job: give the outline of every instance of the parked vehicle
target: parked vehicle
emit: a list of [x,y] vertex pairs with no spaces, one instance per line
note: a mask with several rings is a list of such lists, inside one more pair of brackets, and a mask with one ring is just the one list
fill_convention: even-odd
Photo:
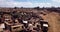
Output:
[[43,21],[40,21],[42,31],[45,32],[49,31],[48,30],[49,25],[47,21],[41,20]]

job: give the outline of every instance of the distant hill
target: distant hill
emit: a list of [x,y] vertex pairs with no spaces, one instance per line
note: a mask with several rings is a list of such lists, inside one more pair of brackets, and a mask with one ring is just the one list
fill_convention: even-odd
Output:
[[44,11],[44,9],[51,12],[55,12],[60,13],[60,8],[53,8],[55,7],[49,8],[43,8],[45,7],[41,8],[37,7],[33,8],[21,8],[16,7],[12,8],[0,8],[0,13],[1,11],[4,12],[8,12],[19,11],[30,11],[34,10],[41,11],[41,10]]

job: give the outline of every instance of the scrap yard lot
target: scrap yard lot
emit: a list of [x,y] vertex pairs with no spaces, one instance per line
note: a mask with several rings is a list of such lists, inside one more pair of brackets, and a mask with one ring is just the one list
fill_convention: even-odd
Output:
[[[42,8],[42,9],[41,8],[39,9],[39,8],[17,8],[15,7],[15,8],[0,8],[0,15],[3,14],[3,11],[5,13],[6,12],[6,13],[10,13],[11,14],[11,12],[14,12],[14,11],[18,13],[20,13],[20,12],[35,13],[33,15],[37,15],[38,17],[42,17],[42,19],[43,19],[48,22],[49,25],[49,27],[48,27],[48,32],[60,32],[60,11],[57,11],[57,10],[60,10],[56,8],[57,10],[55,11],[55,9],[52,8],[52,9],[49,8],[50,10],[47,9],[46,7],[45,9]],[[52,10],[52,9],[54,9]],[[19,15],[20,15],[20,14]],[[4,16],[3,17],[4,17]]]

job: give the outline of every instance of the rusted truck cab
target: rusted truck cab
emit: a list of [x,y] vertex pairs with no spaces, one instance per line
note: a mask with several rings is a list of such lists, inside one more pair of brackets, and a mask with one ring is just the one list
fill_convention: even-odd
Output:
[[45,20],[41,21],[40,22],[42,31],[45,32],[49,31],[48,30],[48,26],[49,27],[48,21],[43,21]]

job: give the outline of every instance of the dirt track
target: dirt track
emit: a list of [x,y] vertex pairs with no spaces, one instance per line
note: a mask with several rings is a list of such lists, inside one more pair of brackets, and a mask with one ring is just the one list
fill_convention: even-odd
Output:
[[42,16],[46,21],[47,19],[50,26],[48,32],[60,32],[60,23],[59,22],[60,20],[58,22],[58,18],[59,20],[60,18],[60,17],[57,13],[54,12],[50,13],[44,16]]

